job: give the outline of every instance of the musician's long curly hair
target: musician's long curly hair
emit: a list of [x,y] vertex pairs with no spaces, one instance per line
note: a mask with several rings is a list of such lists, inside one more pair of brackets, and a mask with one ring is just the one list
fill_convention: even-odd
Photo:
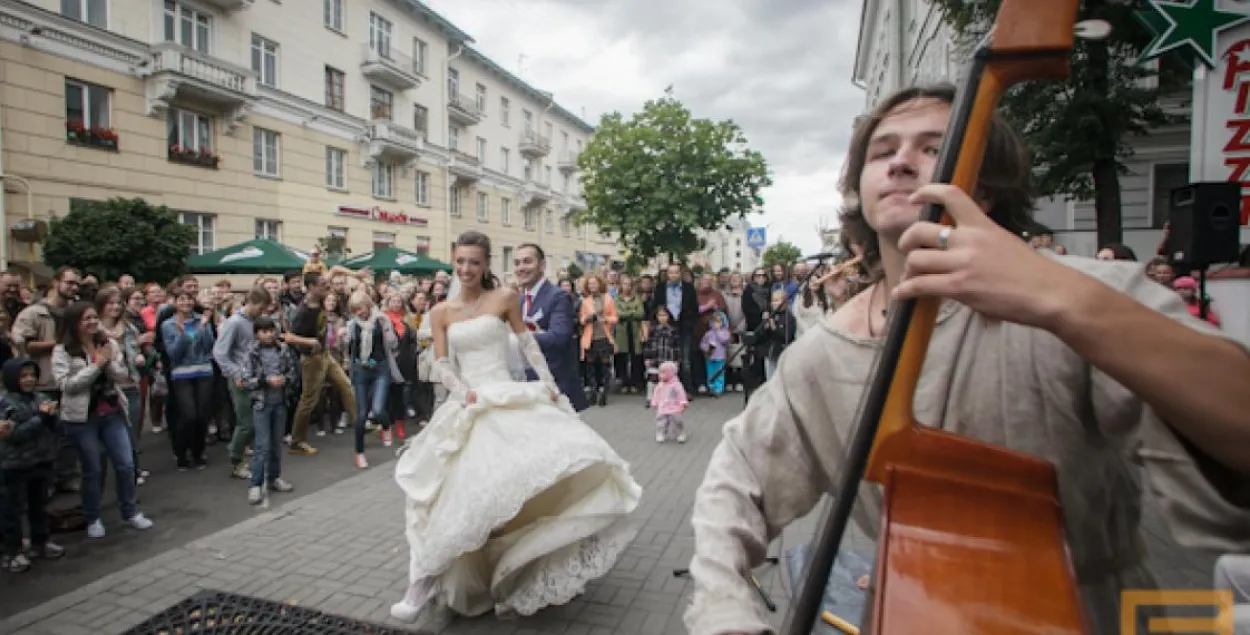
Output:
[[[861,247],[864,253],[861,269],[861,278],[866,284],[878,280],[883,274],[877,233],[865,219],[860,198],[859,181],[867,160],[867,150],[875,130],[884,118],[901,105],[916,100],[931,99],[953,104],[956,94],[956,88],[948,83],[906,88],[882,99],[872,111],[856,122],[850,150],[839,184],[844,205],[839,215],[842,230],[840,237],[845,252],[850,255],[852,244]],[[982,168],[978,181],[978,197],[991,201],[990,216],[995,222],[1019,236],[1027,232],[1032,225],[1032,214],[1035,208],[1035,195],[1027,146],[1022,138],[1006,120],[996,115],[991,125]]]

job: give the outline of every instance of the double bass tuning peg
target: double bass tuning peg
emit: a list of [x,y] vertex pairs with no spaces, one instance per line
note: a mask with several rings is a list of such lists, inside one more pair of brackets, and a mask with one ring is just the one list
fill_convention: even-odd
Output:
[[1085,40],[1098,40],[1105,39],[1112,32],[1112,26],[1108,21],[1099,19],[1091,19],[1076,23],[1074,29],[1076,37]]

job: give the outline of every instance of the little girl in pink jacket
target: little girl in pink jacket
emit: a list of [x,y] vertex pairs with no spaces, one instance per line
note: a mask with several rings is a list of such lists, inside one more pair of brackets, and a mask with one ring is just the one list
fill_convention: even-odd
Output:
[[659,370],[659,381],[652,394],[651,405],[656,413],[656,443],[662,443],[674,437],[680,444],[686,442],[687,438],[681,416],[688,404],[687,395],[677,373],[678,369],[676,362],[666,361],[661,364]]

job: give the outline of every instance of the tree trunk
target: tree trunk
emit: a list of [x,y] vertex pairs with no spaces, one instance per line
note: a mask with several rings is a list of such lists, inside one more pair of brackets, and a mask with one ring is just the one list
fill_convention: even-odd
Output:
[[[1116,152],[1119,141],[1108,132],[1113,129],[1109,120],[1116,115],[1103,106],[1096,115],[1101,119],[1102,138],[1097,141],[1105,146],[1097,153],[1091,168],[1094,191],[1094,200],[1096,219],[1097,247],[1122,242],[1121,191],[1116,159]],[[1105,41],[1094,40],[1086,42],[1089,58],[1089,90],[1096,95],[1107,95],[1110,91],[1110,56]],[[1104,0],[1086,0],[1086,14],[1090,17],[1098,17],[1105,5]]]

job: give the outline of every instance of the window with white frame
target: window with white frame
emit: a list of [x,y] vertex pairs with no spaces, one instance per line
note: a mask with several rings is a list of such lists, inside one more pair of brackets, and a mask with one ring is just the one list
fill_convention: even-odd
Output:
[[502,269],[503,273],[507,273],[511,272],[513,264],[513,258],[514,248],[511,246],[504,246],[502,249]]
[[279,175],[279,152],[280,136],[277,132],[260,128],[253,127],[253,164],[254,172],[259,175],[275,177]]
[[477,219],[484,222],[489,220],[489,215],[488,202],[489,198],[487,193],[483,192],[479,192],[477,195]]
[[66,122],[75,122],[89,128],[110,128],[110,106],[112,89],[80,81],[67,79],[65,83],[66,106]]
[[376,250],[394,246],[396,241],[395,233],[374,231],[372,237],[373,249]]
[[69,18],[102,28],[107,28],[107,0],[61,0],[61,14]]
[[487,162],[487,140],[483,137],[477,137],[476,142],[477,158],[484,166]]
[[485,113],[487,108],[487,89],[485,85],[478,83],[476,86],[475,103],[477,110],[481,113]]
[[544,167],[544,185],[550,186],[552,179],[552,167],[548,165]]
[[428,141],[429,119],[429,113],[427,108],[419,104],[414,104],[414,129],[424,141]]
[[525,158],[523,161],[523,180],[530,181],[534,180],[534,164],[533,160],[529,158]]
[[415,202],[420,205],[430,205],[430,174],[426,171],[416,171],[414,187]]
[[429,51],[429,47],[427,43],[419,38],[413,38],[413,71],[418,74],[427,75],[427,63]]
[[325,165],[326,186],[331,189],[346,190],[345,177],[345,172],[347,157],[347,151],[343,149],[326,146]]
[[562,177],[562,185],[561,192],[568,193],[570,189],[571,178],[569,174],[565,173]]
[[450,150],[454,151],[458,150],[460,129],[456,126],[449,126],[448,141],[448,146]]
[[500,97],[500,123],[505,127],[510,127],[510,100],[505,97]]
[[1171,195],[1172,190],[1189,184],[1189,173],[1190,169],[1188,163],[1156,163],[1151,165],[1152,173],[1152,204],[1151,216],[1152,228],[1161,229],[1168,220],[1170,215]]
[[561,131],[562,140],[561,147],[562,151],[566,154],[568,153],[570,143],[570,137],[567,131]]
[[264,86],[278,87],[278,44],[256,34],[252,34],[251,41],[251,68],[257,75],[257,81]]
[[505,197],[501,197],[500,202],[500,222],[505,225],[510,225],[510,216],[511,200]]
[[459,88],[459,74],[458,69],[452,68],[448,68],[448,93],[451,97],[454,100],[458,98]]
[[531,231],[535,229],[535,225],[534,210],[526,208],[523,212],[524,230]]
[[388,121],[392,119],[394,97],[393,93],[389,91],[370,84],[370,118],[376,120],[384,120]]
[[177,108],[169,108],[168,113],[168,142],[171,149],[175,146],[204,153],[211,152],[213,147],[211,119],[205,115]]
[[256,219],[255,224],[255,238],[276,241],[280,241],[281,227],[281,221],[264,219]]
[[325,80],[325,106],[341,112],[345,110],[345,74],[341,71],[329,66],[325,66],[324,74]]
[[181,223],[195,228],[196,236],[190,247],[190,253],[195,256],[215,250],[215,217],[211,214],[187,212],[180,212],[179,217]]
[[386,199],[394,199],[394,165],[378,161],[374,163],[372,169],[372,194],[375,198]]
[[561,216],[559,221],[562,234],[567,238],[570,234],[571,227],[570,224],[570,217],[566,214]]
[[369,44],[371,49],[383,58],[390,59],[393,28],[393,24],[388,20],[373,12],[370,12],[369,31]]
[[527,109],[523,109],[523,132],[526,137],[530,137],[534,134],[533,121],[533,113]]
[[550,234],[554,232],[554,215],[551,209],[547,209],[545,215],[545,227],[546,233]]
[[459,218],[461,216],[460,201],[460,188],[453,185],[448,190],[448,207],[450,216]]
[[344,13],[343,0],[323,0],[323,22],[326,27],[336,31],[342,32],[344,29]]
[[500,172],[506,175],[509,173],[510,153],[509,149],[505,147],[500,147]]
[[212,21],[209,15],[181,2],[174,0],[164,0],[164,40],[168,42],[174,42],[205,55],[209,55],[212,35]]
[[545,136],[548,143],[552,140],[553,136],[553,124],[550,122],[546,122],[544,126]]

